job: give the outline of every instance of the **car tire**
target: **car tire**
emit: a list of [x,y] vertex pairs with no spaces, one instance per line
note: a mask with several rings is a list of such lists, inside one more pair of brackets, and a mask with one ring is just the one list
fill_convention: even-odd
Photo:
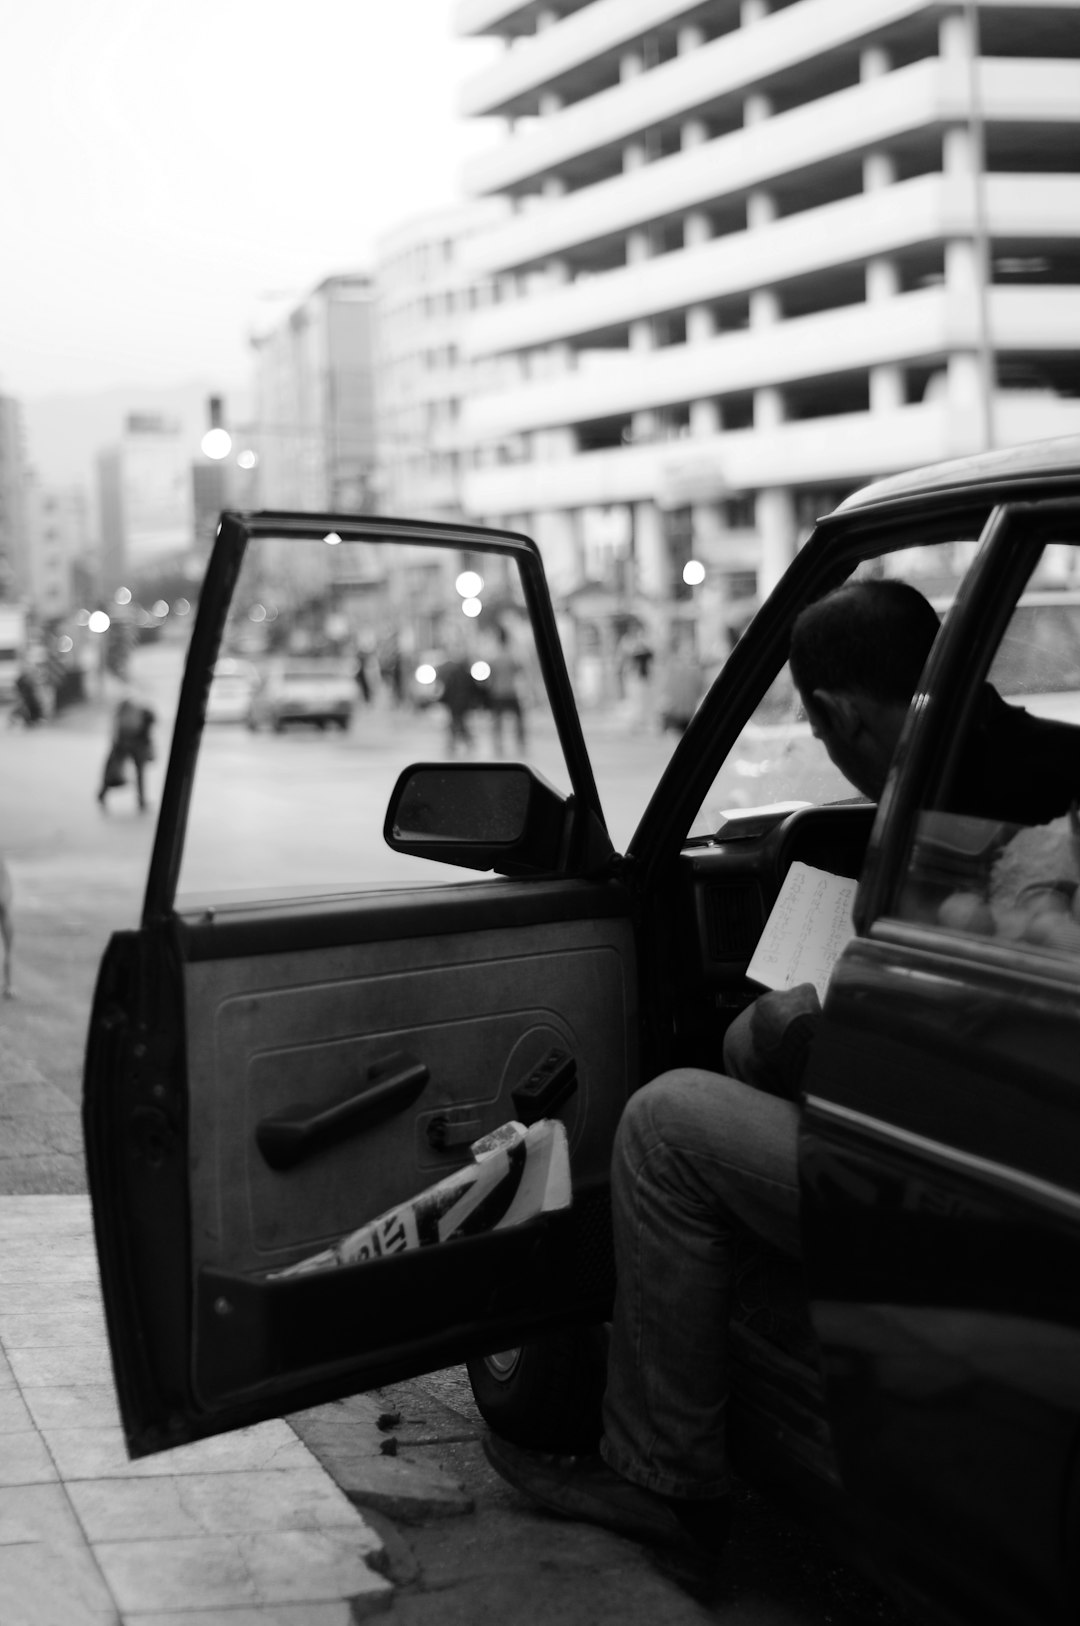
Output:
[[271,725],[273,733],[280,734],[284,732],[285,725],[283,720],[279,717],[275,717],[272,721]]
[[526,1448],[578,1454],[595,1450],[602,1431],[601,1406],[606,1377],[607,1328],[603,1326],[564,1329],[513,1349],[467,1361],[467,1371],[478,1410],[493,1432]]

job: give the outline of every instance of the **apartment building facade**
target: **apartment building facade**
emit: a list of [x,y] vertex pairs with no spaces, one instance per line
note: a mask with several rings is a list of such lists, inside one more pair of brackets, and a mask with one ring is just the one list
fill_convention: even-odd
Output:
[[27,578],[27,599],[41,622],[47,624],[70,615],[86,599],[88,592],[96,586],[96,557],[91,546],[90,521],[85,493],[82,487],[45,485],[32,475],[28,485],[27,520],[29,551]]
[[277,324],[253,338],[253,422],[236,432],[239,468],[259,505],[269,508],[323,511],[335,508],[359,510],[372,506],[372,478],[375,468],[375,423],[373,363],[373,286],[367,273],[345,273],[326,277]]
[[101,450],[96,461],[98,531],[100,538],[101,588],[108,593],[190,550],[193,540],[190,442],[181,419],[154,411],[127,412],[118,442]]
[[378,506],[381,512],[433,519],[462,519],[460,417],[469,381],[464,334],[471,317],[495,302],[494,279],[472,273],[465,258],[471,237],[508,217],[510,210],[504,199],[495,198],[418,217],[379,238],[375,250],[376,391],[378,435]]
[[1080,0],[458,0],[457,32],[502,36],[504,54],[462,89],[466,114],[506,119],[506,140],[469,163],[465,187],[475,198],[505,198],[513,214],[470,240],[464,251],[474,276],[493,279],[499,298],[470,318],[465,345],[475,385],[460,414],[463,506],[476,519],[527,530],[538,539],[557,593],[597,582],[644,607],[668,604],[706,627],[737,622],[740,603],[768,592],[818,514],[867,479],[940,458],[1080,430]]
[[20,403],[12,397],[0,395],[0,600],[23,598],[28,590],[29,561],[26,516],[29,472],[26,455],[24,423]]

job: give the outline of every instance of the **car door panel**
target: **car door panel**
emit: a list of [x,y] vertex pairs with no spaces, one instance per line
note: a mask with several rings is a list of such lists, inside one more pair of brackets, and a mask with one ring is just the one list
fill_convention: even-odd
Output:
[[[128,1323],[128,1337],[116,1340],[118,1393],[131,1447],[137,1454],[279,1411],[285,1394],[296,1404],[369,1386],[390,1371],[416,1371],[520,1338],[533,1327],[571,1318],[604,1319],[614,1289],[606,1176],[612,1135],[628,1091],[636,1086],[637,983],[634,934],[620,887],[556,880],[533,886],[497,882],[461,889],[448,931],[433,933],[424,893],[397,895],[398,935],[385,936],[386,897],[375,902],[376,929],[360,899],[351,907],[356,943],[344,943],[344,905],[316,910],[299,950],[253,953],[253,933],[239,920],[221,920],[221,956],[213,959],[208,922],[163,934],[120,934],[104,964],[87,1072],[88,1150],[98,1181],[111,1181],[114,1200],[95,1209],[109,1325]],[[468,1161],[468,1142],[516,1116],[511,1091],[555,1047],[574,1056],[579,1084],[559,1113],[567,1127],[574,1198],[567,1214],[390,1258],[289,1279],[273,1276]],[[368,1071],[401,1054],[424,1073],[423,1087],[396,1113],[329,1142],[291,1168],[272,1168],[258,1146],[259,1124],[287,1109],[316,1110],[349,1094]],[[428,1131],[437,1118],[463,1126],[447,1147]],[[329,943],[318,946],[318,917],[329,925]],[[512,924],[496,926],[504,907]]]
[[[194,1264],[244,1272],[282,1268],[378,1215],[468,1161],[468,1144],[516,1116],[510,1092],[555,1046],[570,1052],[577,1062],[578,1087],[563,1109],[575,1173],[585,1178],[605,1171],[613,1129],[632,1076],[633,944],[627,921],[586,919],[518,930],[483,930],[286,954],[202,961],[184,968],[190,1086]],[[313,1108],[345,1097],[389,1058],[404,1051],[428,1071],[420,1098],[397,1114],[328,1145],[292,1168],[273,1169],[258,1146],[258,1127],[267,1118],[298,1106]],[[466,1126],[443,1147],[430,1126],[449,1116]]]

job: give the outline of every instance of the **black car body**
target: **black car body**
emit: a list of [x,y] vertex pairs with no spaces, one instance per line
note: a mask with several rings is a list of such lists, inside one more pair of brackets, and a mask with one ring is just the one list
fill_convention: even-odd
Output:
[[[740,1276],[731,1346],[732,1446],[743,1472],[801,1495],[940,1621],[1066,1623],[1080,1607],[1080,957],[1018,933],[958,930],[942,904],[988,883],[986,865],[1013,832],[949,814],[949,775],[1020,594],[1080,577],[1080,439],[970,459],[872,485],[820,523],[734,650],[671,758],[623,854],[610,842],[535,545],[511,534],[338,516],[224,515],[203,592],[185,676],[140,929],[113,938],[101,968],[89,1033],[84,1114],[94,1216],[117,1385],[130,1450],[136,1455],[468,1358],[495,1425],[540,1443],[559,1434],[559,1412],[519,1382],[526,1362],[608,1317],[613,1289],[607,1174],[612,1134],[628,1094],[673,1065],[718,1066],[724,1026],[753,997],[744,970],[786,870],[795,858],[858,879],[856,934],[834,972],[805,1087],[800,1155],[804,1257],[800,1270],[750,1250]],[[385,835],[393,852],[497,873],[401,890],[351,884],[280,898],[177,897],[207,686],[244,550],[267,536],[279,550],[332,529],[349,545],[457,550],[518,573],[569,789],[514,764],[430,764],[396,789]],[[815,745],[776,717],[791,622],[802,605],[851,575],[899,572],[918,554],[919,583],[952,603],[920,684],[880,806],[856,798],[715,812],[712,797],[755,714],[784,762]],[[279,1273],[465,1163],[470,1140],[523,1113],[521,1088],[555,1051],[576,1063],[576,1092],[547,1108],[568,1126],[574,1199],[568,1211],[328,1271]],[[299,1159],[276,1167],[266,1148],[299,1127]]]

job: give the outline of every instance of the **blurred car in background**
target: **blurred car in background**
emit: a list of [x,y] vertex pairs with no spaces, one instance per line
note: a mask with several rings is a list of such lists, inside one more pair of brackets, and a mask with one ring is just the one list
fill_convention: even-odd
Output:
[[347,731],[355,707],[357,691],[351,668],[344,661],[309,656],[280,658],[268,665],[251,700],[247,717],[248,727],[255,730],[266,726],[279,733],[288,725],[306,723],[322,728],[332,725]]
[[251,662],[225,657],[215,664],[207,699],[206,722],[242,723],[248,720],[253,696],[259,684],[259,671]]

